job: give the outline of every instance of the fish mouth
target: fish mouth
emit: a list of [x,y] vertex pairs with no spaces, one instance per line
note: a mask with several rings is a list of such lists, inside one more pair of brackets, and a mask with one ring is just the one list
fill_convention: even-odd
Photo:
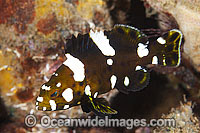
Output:
[[37,110],[46,111],[50,111],[51,109],[51,108],[50,104],[46,104],[39,101],[36,101],[36,105],[35,103],[36,107],[35,105],[36,109]]
[[42,103],[41,102],[36,100],[35,106],[36,110],[40,110],[45,111],[48,107],[50,105]]
[[36,104],[36,110],[49,111],[51,110],[51,107],[49,102],[41,96],[38,96],[36,100],[35,106]]

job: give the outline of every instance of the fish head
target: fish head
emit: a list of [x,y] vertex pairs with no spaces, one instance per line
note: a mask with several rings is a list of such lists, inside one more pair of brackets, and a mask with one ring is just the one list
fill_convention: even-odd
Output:
[[64,110],[77,105],[81,104],[81,99],[84,93],[84,81],[80,82],[81,81],[75,81],[74,77],[74,74],[69,67],[63,64],[62,64],[51,77],[48,82],[44,83],[41,87],[39,96],[36,99],[36,109],[39,110],[47,111]]

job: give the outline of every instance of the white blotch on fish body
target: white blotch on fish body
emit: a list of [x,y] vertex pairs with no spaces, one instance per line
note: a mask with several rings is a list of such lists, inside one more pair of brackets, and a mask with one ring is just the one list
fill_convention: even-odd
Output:
[[89,85],[88,84],[85,88],[85,94],[89,96],[91,96],[91,90],[89,89],[91,89]]
[[42,84],[42,89],[45,90],[50,90],[51,87],[50,86],[46,86],[45,83],[43,86]]
[[53,75],[58,76],[58,73],[55,73],[54,71]]
[[152,64],[158,64],[158,57],[157,56],[153,56],[152,60]]
[[69,107],[69,105],[65,105],[63,109],[68,109]]
[[84,64],[77,58],[76,58],[69,54],[65,54],[65,55],[67,58],[67,60],[63,63],[64,65],[69,67],[73,72],[74,74],[73,76],[75,81],[83,82],[81,81],[83,81],[85,77],[85,73]]
[[147,72],[147,70],[146,69],[141,67],[142,66],[137,65],[139,66],[136,66],[135,71],[143,70],[143,72]]
[[161,44],[165,44],[166,42],[166,41],[163,37],[159,37],[157,40],[157,42]]
[[43,111],[46,111],[46,107],[43,107]]
[[56,85],[56,87],[61,87],[61,83],[59,81]]
[[68,102],[72,101],[73,99],[73,90],[70,88],[68,88],[64,90],[62,94],[63,98]]
[[127,86],[129,85],[129,78],[126,76],[124,80],[124,85]]
[[103,31],[95,31],[95,32],[92,30],[90,30],[90,36],[91,38],[97,46],[105,56],[113,56],[115,55],[115,51],[111,45],[109,44],[109,40],[106,35],[105,36]]
[[136,66],[135,71],[141,70],[143,68],[140,66]]
[[147,70],[143,68],[142,70],[145,72],[147,72]]
[[39,97],[38,95],[37,100],[37,101],[42,102],[43,102],[43,97]]
[[111,59],[107,59],[107,64],[111,66],[113,64],[113,60]]
[[112,75],[110,79],[111,85],[112,90],[114,88],[117,81],[117,77],[114,75]]
[[141,43],[138,44],[137,53],[140,58],[141,58],[148,55],[149,53],[149,51],[147,47],[149,45],[145,45]]
[[94,96],[92,97],[96,98],[98,94],[98,92],[95,92]]
[[56,104],[54,100],[49,100],[49,102],[51,106],[52,111],[56,110]]

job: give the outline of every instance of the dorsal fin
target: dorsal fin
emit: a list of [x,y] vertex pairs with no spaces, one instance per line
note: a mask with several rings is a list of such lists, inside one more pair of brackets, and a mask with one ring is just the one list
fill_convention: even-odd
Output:
[[[84,54],[86,54],[89,49],[95,52],[99,52],[100,51],[98,47],[97,43],[101,43],[100,45],[107,41],[108,39],[109,45],[110,45],[115,49],[121,49],[125,46],[123,45],[128,45],[129,47],[136,46],[136,44],[141,43],[139,42],[146,43],[147,41],[147,36],[136,28],[130,26],[119,24],[121,25],[117,24],[119,25],[115,25],[113,29],[111,31],[97,32],[95,31],[93,34],[92,29],[89,33],[82,35],[80,34],[76,37],[73,35],[71,39],[69,39],[65,45],[65,53],[69,53],[75,56],[84,56]],[[93,36],[90,35],[90,33],[92,34]],[[96,38],[95,39],[95,40],[92,39]],[[93,41],[98,41],[96,42]]]
[[72,37],[72,38],[66,41],[68,42],[65,44],[65,53],[69,53],[75,56],[79,56],[84,54],[88,52],[85,52],[95,47],[95,44],[94,43],[89,36],[89,33],[83,35],[82,34],[78,34],[78,35],[76,38],[73,34]]
[[111,31],[116,32],[121,35],[120,36],[120,37],[126,39],[128,39],[134,46],[134,44],[138,44],[140,42],[144,42],[144,44],[147,40],[147,36],[142,32],[136,28],[131,26],[120,24],[116,24],[118,25],[115,25],[113,30]]

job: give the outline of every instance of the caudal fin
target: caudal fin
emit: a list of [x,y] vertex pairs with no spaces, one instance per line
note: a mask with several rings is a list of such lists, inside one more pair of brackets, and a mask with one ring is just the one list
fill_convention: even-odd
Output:
[[181,59],[180,46],[181,48],[182,39],[183,35],[182,35],[181,31],[180,31],[176,29],[173,29],[171,30],[163,35],[163,36],[157,38],[156,42],[155,42],[156,44],[152,46],[154,50],[154,55],[152,59],[152,64],[159,64],[159,65],[176,67],[179,66]]

